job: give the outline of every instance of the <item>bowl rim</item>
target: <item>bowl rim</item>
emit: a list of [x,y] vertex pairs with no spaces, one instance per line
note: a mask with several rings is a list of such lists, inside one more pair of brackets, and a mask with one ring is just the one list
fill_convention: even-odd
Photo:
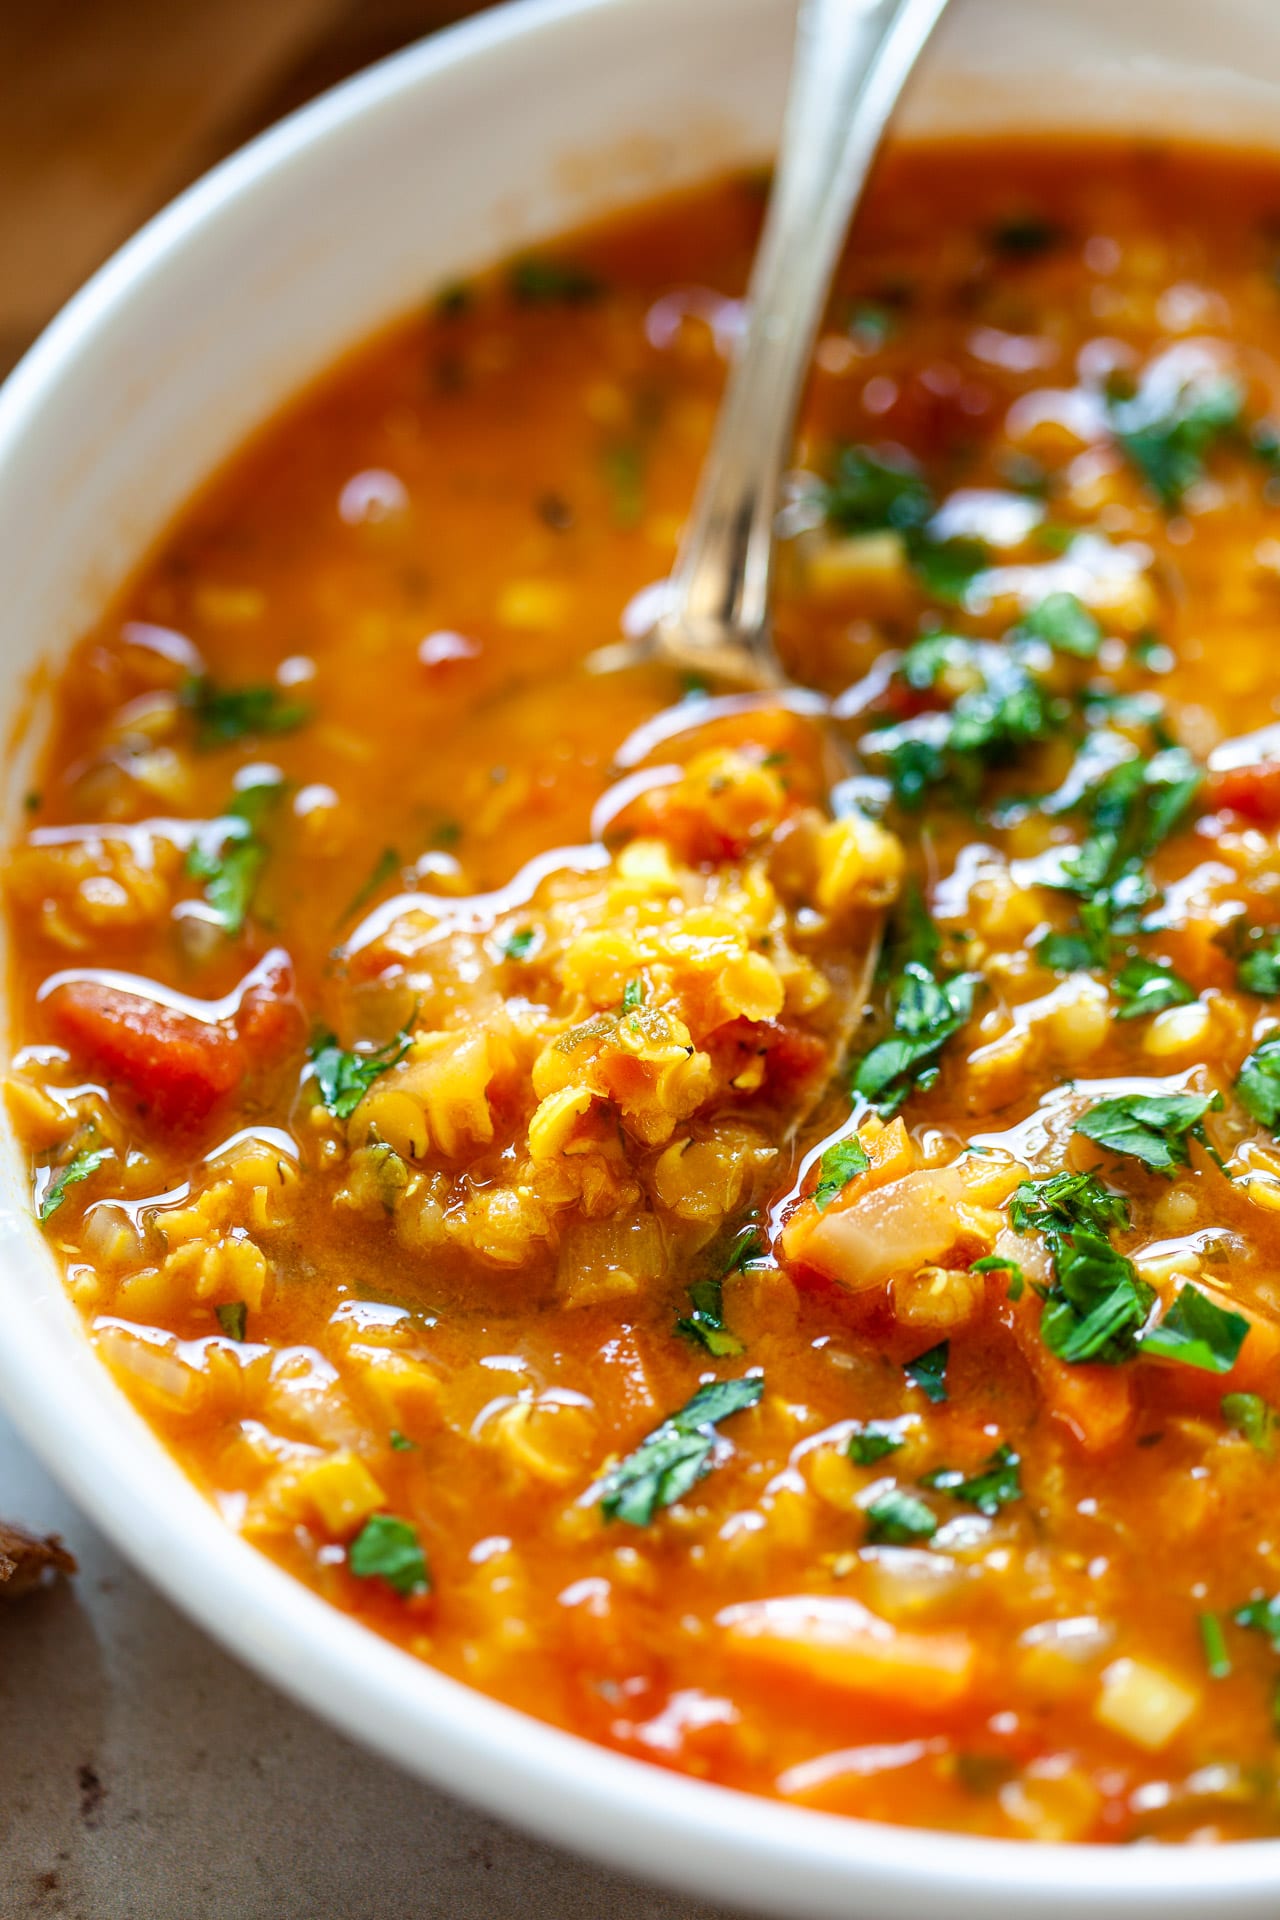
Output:
[[[14,1315],[0,1346],[0,1397],[25,1438],[82,1509],[160,1590],[232,1653],[290,1696],[391,1761],[513,1824],[647,1879],[776,1912],[845,1913],[854,1894],[881,1915],[915,1915],[945,1897],[954,1920],[1025,1914],[1029,1900],[1043,1916],[1077,1914],[1090,1899],[1117,1913],[1201,1914],[1209,1897],[1238,1914],[1274,1914],[1280,1897],[1280,1841],[1245,1841],[1214,1848],[1061,1846],[898,1827],[813,1810],[710,1784],[598,1745],[499,1702],[425,1664],[339,1612],[234,1534],[89,1354],[108,1392],[88,1395],[68,1359],[66,1323],[41,1310]],[[174,255],[283,165],[368,115],[508,42],[635,11],[645,0],[512,0],[395,53],[302,106],[205,174],[129,239],[61,309],[0,387],[0,473],[32,432],[64,375]],[[0,1261],[19,1263],[26,1223],[0,1202]],[[108,1400],[118,1417],[99,1421]]]

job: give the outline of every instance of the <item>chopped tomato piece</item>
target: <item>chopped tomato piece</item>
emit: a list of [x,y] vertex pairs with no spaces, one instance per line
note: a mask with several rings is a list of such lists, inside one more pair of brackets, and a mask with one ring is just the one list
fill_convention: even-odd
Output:
[[58,985],[45,1004],[51,1031],[75,1058],[124,1086],[139,1105],[162,1125],[182,1125],[199,1121],[243,1079],[245,1062],[241,1045],[228,1026],[187,1013],[143,994],[87,978]]
[[1280,822],[1280,759],[1268,759],[1247,765],[1234,767],[1210,774],[1206,789],[1207,804],[1211,810],[1234,812],[1260,825],[1272,826]]

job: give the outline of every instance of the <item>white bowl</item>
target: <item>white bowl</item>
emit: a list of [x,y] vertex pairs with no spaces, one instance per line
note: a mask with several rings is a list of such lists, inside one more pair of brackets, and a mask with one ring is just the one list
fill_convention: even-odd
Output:
[[[41,679],[207,471],[302,381],[437,284],[593,214],[767,153],[780,107],[790,27],[789,0],[526,0],[400,55],[317,102],[223,165],[139,234],[61,314],[0,393],[0,579],[5,583],[0,727],[14,742],[5,778],[10,833],[39,729]],[[26,1158],[8,1135],[0,1143],[0,1393],[23,1433],[72,1494],[160,1587],[259,1672],[388,1757],[524,1826],[635,1872],[777,1914],[863,1920],[1186,1916],[1272,1920],[1280,1907],[1280,1841],[1213,1850],[1057,1848],[900,1831],[749,1798],[620,1757],[537,1723],[436,1674],[336,1612],[228,1532],[125,1401],[87,1345],[30,1209]],[[1143,0],[957,0],[907,103],[910,126],[928,131],[1090,126],[1280,145],[1280,9],[1274,0],[1218,0],[1210,9]]]

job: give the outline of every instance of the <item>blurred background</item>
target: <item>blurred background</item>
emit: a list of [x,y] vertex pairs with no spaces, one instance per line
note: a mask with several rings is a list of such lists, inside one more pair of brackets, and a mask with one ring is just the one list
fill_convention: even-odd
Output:
[[138,226],[216,161],[305,100],[402,45],[484,7],[488,0],[39,0],[28,6],[0,4],[0,370],[1,378],[70,294]]

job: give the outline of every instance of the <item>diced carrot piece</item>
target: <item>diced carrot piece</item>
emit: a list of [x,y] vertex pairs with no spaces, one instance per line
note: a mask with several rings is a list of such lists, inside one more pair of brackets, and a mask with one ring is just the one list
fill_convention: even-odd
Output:
[[1073,1365],[1058,1359],[1044,1344],[1039,1332],[1039,1300],[1028,1292],[1017,1303],[998,1297],[996,1316],[1013,1335],[1035,1378],[1043,1401],[1051,1417],[1065,1425],[1088,1452],[1100,1452],[1116,1444],[1129,1429],[1135,1414],[1135,1396],[1131,1376],[1126,1368],[1093,1363]]
[[124,1086],[140,1107],[163,1126],[197,1123],[242,1080],[245,1063],[242,1047],[226,1025],[187,1013],[144,995],[91,979],[64,982],[49,995],[44,1007],[53,1034],[78,1060]]
[[1280,759],[1268,759],[1210,774],[1205,791],[1207,806],[1214,811],[1231,811],[1261,825],[1272,826],[1280,822]]
[[917,1166],[917,1157],[903,1121],[898,1118],[886,1125],[876,1120],[867,1121],[859,1130],[858,1138],[869,1159],[869,1167],[853,1178],[825,1212],[819,1210],[811,1197],[807,1197],[792,1214],[783,1230],[782,1247],[787,1260],[803,1261],[810,1257],[806,1250],[816,1228],[835,1213],[849,1209],[868,1192],[901,1179]]
[[820,1689],[870,1698],[908,1709],[935,1711],[956,1705],[972,1694],[976,1673],[976,1649],[970,1636],[961,1630],[901,1631],[849,1596],[790,1595],[732,1605],[717,1616],[717,1624],[725,1631],[727,1652],[737,1662],[790,1682],[807,1681]]

